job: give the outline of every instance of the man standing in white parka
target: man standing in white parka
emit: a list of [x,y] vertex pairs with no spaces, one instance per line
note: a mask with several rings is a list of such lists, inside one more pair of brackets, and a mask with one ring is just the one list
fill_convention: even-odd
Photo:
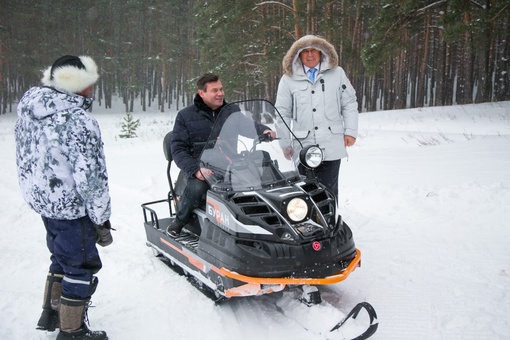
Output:
[[[341,159],[347,156],[346,147],[351,146],[355,143],[358,132],[358,105],[355,91],[343,69],[339,65],[338,54],[330,43],[318,36],[306,35],[293,43],[283,59],[282,63],[284,74],[279,83],[275,106],[304,147],[311,145],[318,145],[323,151],[325,160],[315,171],[319,181],[332,191],[338,201],[338,179]],[[288,158],[293,157],[297,158],[299,151],[299,143],[294,140],[292,145],[285,146],[285,153]],[[305,174],[305,169],[299,164],[300,173]]]

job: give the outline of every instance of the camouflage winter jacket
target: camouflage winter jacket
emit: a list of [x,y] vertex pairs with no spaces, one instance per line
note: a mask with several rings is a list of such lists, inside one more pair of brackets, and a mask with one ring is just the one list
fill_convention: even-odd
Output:
[[34,211],[48,218],[68,220],[75,219],[88,215],[95,224],[101,224],[110,218],[111,208],[105,159],[99,126],[96,120],[85,111],[93,101],[80,95],[59,92],[49,87],[32,87],[21,99],[17,109],[18,119],[15,126],[16,156],[19,182],[24,198]]

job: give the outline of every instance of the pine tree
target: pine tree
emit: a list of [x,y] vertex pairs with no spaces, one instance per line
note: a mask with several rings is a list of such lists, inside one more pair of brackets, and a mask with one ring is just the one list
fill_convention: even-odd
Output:
[[137,137],[136,131],[140,124],[140,119],[134,120],[132,114],[129,112],[127,112],[123,122],[121,126],[121,134],[118,136],[121,138],[132,138]]

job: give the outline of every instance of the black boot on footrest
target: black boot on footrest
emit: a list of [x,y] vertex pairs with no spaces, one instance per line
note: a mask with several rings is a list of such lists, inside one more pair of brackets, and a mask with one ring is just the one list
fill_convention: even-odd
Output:
[[184,224],[183,224],[177,220],[177,218],[167,227],[166,232],[167,235],[172,238],[177,238],[179,235],[181,231],[184,226]]

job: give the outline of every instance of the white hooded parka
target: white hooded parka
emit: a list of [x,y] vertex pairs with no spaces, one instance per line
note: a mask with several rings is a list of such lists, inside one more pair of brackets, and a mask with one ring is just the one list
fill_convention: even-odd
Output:
[[[286,54],[282,63],[284,74],[279,83],[275,106],[291,129],[296,137],[300,140],[304,147],[310,145],[318,145],[324,151],[324,159],[328,161],[337,160],[348,156],[344,142],[344,134],[357,138],[358,130],[358,105],[355,91],[344,71],[338,64],[338,56],[333,46],[321,37],[307,35],[301,38],[294,43]],[[308,48],[313,48],[321,51],[321,59],[314,84],[309,80],[299,56],[300,52]],[[295,150],[299,144],[295,141],[292,146]]]

